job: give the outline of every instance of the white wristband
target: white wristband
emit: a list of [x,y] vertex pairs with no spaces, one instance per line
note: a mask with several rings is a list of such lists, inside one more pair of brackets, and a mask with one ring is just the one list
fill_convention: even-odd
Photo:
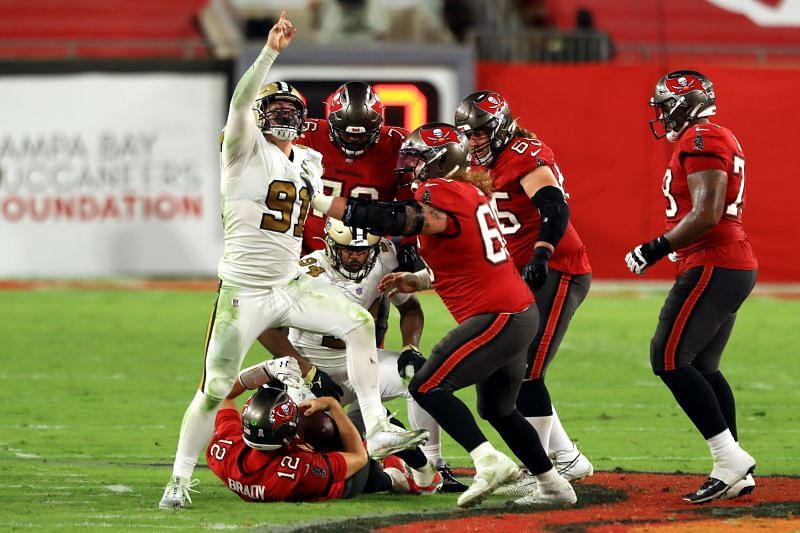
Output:
[[311,204],[313,208],[323,213],[327,213],[331,208],[334,197],[321,194],[316,194],[312,200]]
[[432,288],[432,279],[430,273],[427,269],[423,269],[412,274],[417,277],[417,290],[419,291],[426,290]]

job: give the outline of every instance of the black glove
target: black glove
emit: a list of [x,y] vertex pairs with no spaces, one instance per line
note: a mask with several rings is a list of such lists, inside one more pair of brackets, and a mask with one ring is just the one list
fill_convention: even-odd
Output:
[[530,288],[534,292],[543,286],[546,281],[548,273],[548,261],[552,253],[550,249],[544,246],[535,248],[532,256],[528,263],[523,267],[522,276]]
[[328,373],[313,366],[304,379],[307,385],[313,394],[318,397],[329,396],[334,398],[335,400],[340,401],[344,391],[331,377]]
[[400,246],[397,253],[397,257],[399,265],[397,270],[403,272],[416,272],[425,268],[424,263],[420,257],[417,249],[416,244],[410,242]]
[[668,240],[663,235],[649,242],[641,244],[629,252],[625,257],[626,263],[631,272],[642,275],[645,269],[672,252],[672,248]]
[[422,368],[426,361],[426,360],[422,354],[416,347],[409,345],[401,352],[397,362],[399,375],[404,379],[409,380]]

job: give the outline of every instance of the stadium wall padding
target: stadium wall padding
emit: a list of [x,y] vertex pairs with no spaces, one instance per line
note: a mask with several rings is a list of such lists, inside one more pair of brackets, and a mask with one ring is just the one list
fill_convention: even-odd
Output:
[[[745,152],[746,199],[743,223],[759,259],[759,282],[800,282],[800,219],[797,208],[800,197],[800,136],[796,133],[800,122],[800,105],[797,101],[800,70],[762,67],[705,67],[701,65],[605,65],[587,66],[478,63],[476,89],[493,89],[507,98],[520,125],[532,130],[553,149],[565,179],[573,222],[587,246],[596,279],[632,279],[622,258],[634,246],[663,232],[665,199],[661,191],[661,182],[673,147],[664,139],[656,142],[647,124],[655,116],[648,102],[657,79],[666,72],[680,68],[699,70],[711,78],[717,93],[718,114],[714,121],[733,130]],[[665,260],[648,272],[647,279],[668,279],[674,276],[674,267]]]

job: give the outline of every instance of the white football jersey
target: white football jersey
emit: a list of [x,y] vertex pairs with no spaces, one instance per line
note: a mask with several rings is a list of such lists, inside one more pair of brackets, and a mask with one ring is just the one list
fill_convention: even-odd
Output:
[[319,180],[323,171],[321,154],[306,147],[294,145],[291,161],[276,145],[266,141],[262,135],[257,135],[254,146],[242,171],[234,175],[234,169],[221,165],[222,176],[221,185],[222,213],[224,232],[224,249],[218,272],[221,280],[238,286],[260,288],[268,288],[286,283],[298,274],[298,260],[301,248],[303,228],[311,200],[307,186],[301,174],[306,173]]
[[[378,290],[378,283],[387,274],[395,270],[398,266],[396,250],[392,242],[387,239],[381,239],[379,246],[379,253],[373,268],[361,282],[356,282],[348,278],[332,265],[324,250],[317,250],[307,255],[300,260],[299,264],[303,271],[310,276],[322,279],[341,289],[348,298],[369,310],[382,295]],[[345,351],[342,340],[330,337],[292,327],[289,332],[289,339],[299,352],[304,355],[315,365],[326,371],[330,369],[340,368],[346,366]],[[410,298],[410,294],[399,293],[390,300],[396,306],[402,305]]]

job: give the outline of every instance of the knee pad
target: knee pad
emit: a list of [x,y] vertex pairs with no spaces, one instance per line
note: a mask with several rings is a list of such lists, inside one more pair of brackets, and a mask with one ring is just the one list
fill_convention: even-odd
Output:
[[[665,360],[666,347],[663,342],[653,339],[651,342],[650,352],[651,368],[654,374],[659,375],[665,372],[664,368]],[[674,362],[675,369],[691,366],[697,355],[681,350],[677,350]]]
[[222,377],[214,377],[207,382],[203,391],[208,405],[213,408],[219,405],[222,401],[230,392],[234,382],[234,378]]

